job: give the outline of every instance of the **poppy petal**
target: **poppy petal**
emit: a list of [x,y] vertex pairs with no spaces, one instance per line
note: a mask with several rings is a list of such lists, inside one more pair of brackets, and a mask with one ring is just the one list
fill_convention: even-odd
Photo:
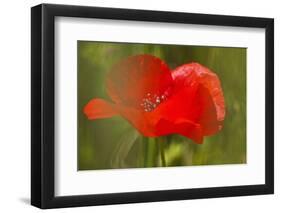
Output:
[[200,99],[200,103],[202,107],[201,112],[201,114],[197,122],[201,125],[202,129],[204,135],[212,135],[221,130],[222,126],[222,121],[218,120],[217,115],[217,109],[209,90],[204,86],[203,87],[202,84],[199,86],[198,95],[198,99]]
[[149,137],[153,137],[157,135],[155,135],[153,118],[152,116],[148,116],[148,113],[144,112],[141,110],[136,109],[132,107],[128,107],[123,105],[120,105],[116,104],[115,107],[116,111],[124,118],[136,128],[139,132],[145,136]]
[[191,139],[197,143],[202,144],[203,142],[203,135],[201,127],[199,124],[196,124],[188,120],[184,120],[184,119],[173,122],[164,119],[160,119],[156,126],[156,131],[159,136],[161,135],[178,134],[182,135]]
[[107,76],[106,83],[107,93],[115,103],[131,106],[137,108],[141,108],[140,104],[147,95],[160,95],[170,90],[173,84],[173,80],[169,69],[167,65],[160,59],[156,57],[149,55],[137,55],[129,57],[114,65],[110,71]]
[[189,63],[176,68],[176,69],[172,71],[172,76],[175,82],[175,84],[178,87],[186,86],[187,87],[191,86],[196,82],[201,84],[205,86],[209,91],[214,103],[216,108],[217,118],[218,121],[223,121],[225,116],[225,106],[222,88],[221,89],[220,81],[216,74],[207,68],[203,66],[198,63]]
[[151,112],[144,112],[140,110],[137,110],[133,108],[125,107],[120,105],[116,105],[116,108],[122,117],[129,121],[140,133],[147,137],[157,137],[172,134],[179,134],[189,138],[200,144],[203,142],[203,134],[202,130],[201,125],[188,120],[182,119],[178,119],[175,121],[170,121],[164,118],[159,117],[159,114]]
[[154,130],[153,123],[152,125],[152,120],[153,120],[151,116],[147,116],[147,113],[145,113],[141,110],[138,110],[134,108],[118,104],[113,104],[102,99],[92,99],[84,108],[84,113],[87,117],[87,118],[91,120],[105,118],[109,118],[116,115],[120,115],[133,125],[137,130],[145,136],[150,137],[156,136]]
[[113,104],[110,103],[102,99],[101,99],[95,98],[97,99],[92,99],[84,108],[84,112],[88,119],[93,119],[108,118],[118,114],[118,113],[114,108]]
[[184,87],[180,90],[179,90],[172,96],[167,100],[159,105],[152,113],[159,117],[170,121],[176,123],[180,120],[187,120],[196,124],[201,125],[201,128],[204,135],[208,135],[213,134],[218,131],[220,123],[217,120],[216,109],[211,96],[208,90],[203,85],[196,83],[192,84],[194,85],[188,87]]
[[84,108],[84,113],[90,121],[91,120],[99,119],[104,118],[109,118],[116,115],[120,115],[124,118],[136,128],[139,132],[145,136],[150,137],[158,136],[155,133],[154,128],[153,117],[149,115],[141,110],[138,110],[134,108],[125,106],[118,104],[113,104],[109,102],[102,99],[96,98],[90,101]]

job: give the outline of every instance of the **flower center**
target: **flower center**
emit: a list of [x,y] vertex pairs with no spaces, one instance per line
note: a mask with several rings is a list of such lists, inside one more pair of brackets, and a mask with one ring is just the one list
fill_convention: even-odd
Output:
[[167,99],[168,94],[165,93],[160,95],[155,94],[147,93],[142,100],[141,104],[140,105],[142,109],[146,112],[150,112],[154,110],[158,105]]

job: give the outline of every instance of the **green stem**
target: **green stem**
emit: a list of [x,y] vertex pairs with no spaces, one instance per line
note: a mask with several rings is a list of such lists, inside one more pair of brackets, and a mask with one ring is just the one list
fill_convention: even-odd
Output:
[[148,138],[143,136],[142,138],[143,146],[143,166],[144,168],[147,167],[148,153]]
[[165,142],[166,142],[164,138],[163,137],[158,139],[161,139],[158,141],[158,145],[161,158],[161,162],[163,167],[166,167],[165,151]]
[[154,165],[155,159],[154,161],[155,157],[155,144],[156,146],[155,138],[148,138],[148,144],[146,145],[148,145],[147,149],[148,147],[147,154],[147,167],[152,167],[156,166]]

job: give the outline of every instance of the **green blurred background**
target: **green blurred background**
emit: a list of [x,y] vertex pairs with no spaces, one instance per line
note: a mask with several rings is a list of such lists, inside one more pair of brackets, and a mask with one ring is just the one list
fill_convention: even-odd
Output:
[[[246,48],[212,47],[177,45],[142,44],[115,43],[84,41],[78,41],[78,110],[77,114],[78,118],[78,170],[151,167],[163,166],[159,149],[159,144],[165,156],[166,166],[210,165],[221,164],[237,164],[246,163]],[[198,62],[214,71],[220,78],[224,94],[226,107],[226,115],[223,129],[214,136],[204,137],[204,144],[196,144],[190,140],[178,135],[171,135],[165,138],[165,142],[160,144],[159,141],[152,138],[146,138],[140,137],[139,133],[125,120],[121,117],[117,116],[111,118],[89,121],[83,113],[83,107],[93,98],[102,98],[110,100],[106,93],[104,81],[107,72],[113,64],[117,62],[121,59],[135,54],[150,54],[159,57],[167,63],[171,69],[183,64],[191,62]]]

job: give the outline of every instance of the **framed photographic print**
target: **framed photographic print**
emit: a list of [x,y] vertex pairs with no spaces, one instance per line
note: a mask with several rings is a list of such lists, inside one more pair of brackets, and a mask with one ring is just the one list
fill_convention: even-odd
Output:
[[31,8],[32,63],[31,68],[32,83],[31,198],[32,205],[42,208],[51,208],[189,199],[266,194],[271,194],[274,190],[274,127],[274,20],[269,18],[261,18],[137,10],[43,4]]

